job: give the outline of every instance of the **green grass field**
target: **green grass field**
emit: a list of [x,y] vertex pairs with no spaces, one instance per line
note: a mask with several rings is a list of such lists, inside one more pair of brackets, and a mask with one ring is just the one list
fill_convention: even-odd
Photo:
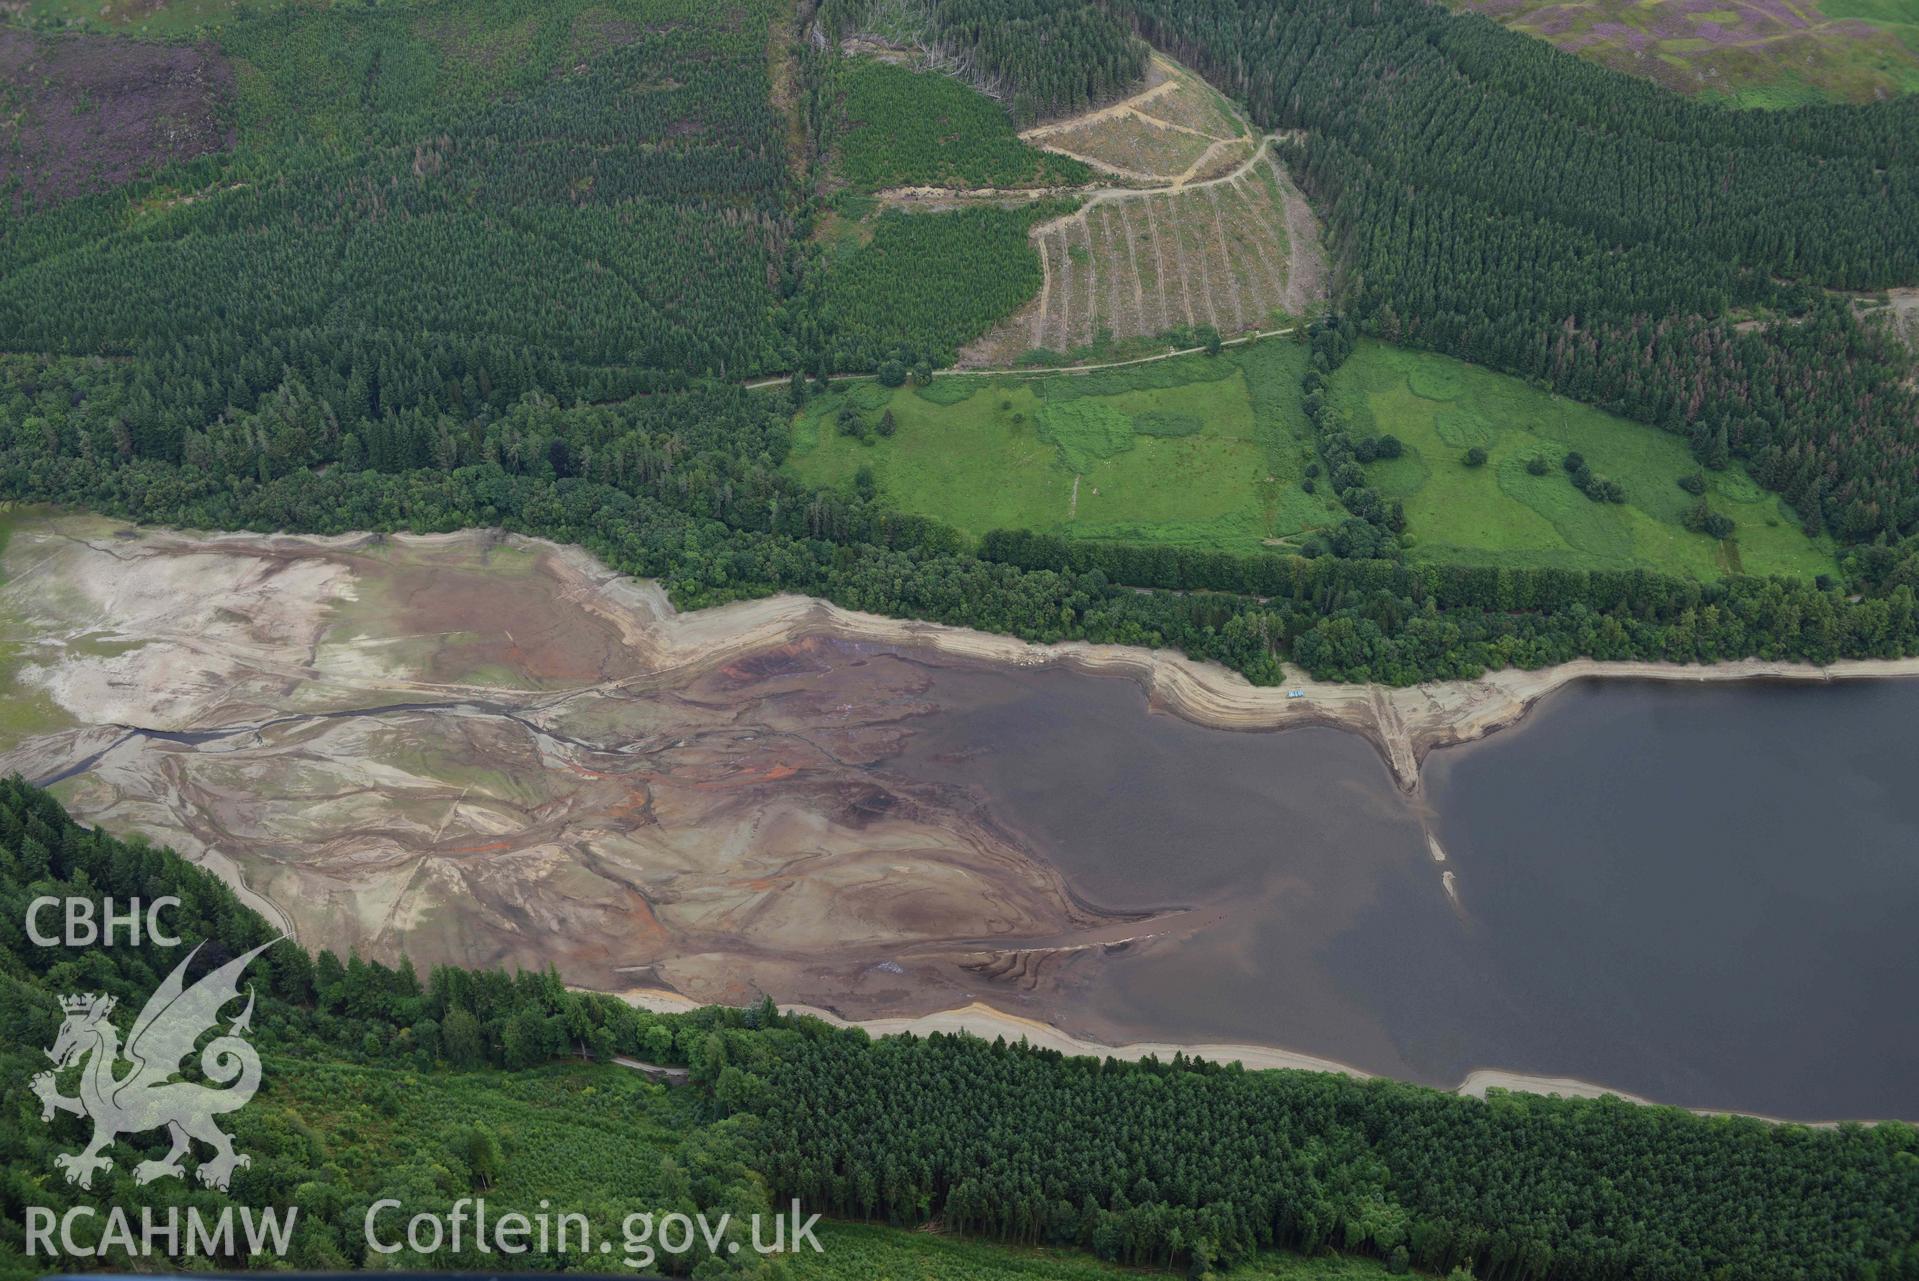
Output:
[[[1105,538],[1249,551],[1338,521],[1340,514],[1325,496],[1307,495],[1299,486],[1312,453],[1297,391],[1305,351],[1292,343],[1269,341],[1211,357],[1195,356],[1086,375],[993,375],[942,377],[926,388],[884,389],[868,382],[812,402],[796,421],[792,469],[811,484],[844,485],[869,466],[881,494],[903,509],[933,516],[975,536],[996,528],[1026,528]],[[895,436],[861,441],[837,431],[838,411],[848,404],[870,424],[890,409],[897,427]]]
[[[66,727],[70,722],[45,691],[20,680],[21,659],[33,642],[35,631],[33,624],[18,619],[9,611],[7,598],[0,593],[0,750],[9,750],[26,737]],[[8,582],[5,555],[13,528],[28,515],[13,503],[0,503],[0,588]]]
[[[1683,439],[1538,390],[1514,379],[1441,356],[1365,342],[1333,378],[1334,404],[1349,416],[1356,437],[1390,432],[1406,445],[1404,456],[1367,467],[1382,496],[1404,502],[1413,558],[1427,561],[1613,569],[1640,567],[1707,580],[1731,572],[1809,576],[1837,570],[1829,541],[1806,538],[1795,515],[1738,467],[1706,474],[1708,504],[1737,522],[1733,536],[1723,541],[1686,530],[1680,520],[1695,500],[1676,480],[1698,469]],[[1560,461],[1568,451],[1581,452],[1594,472],[1624,485],[1627,503],[1594,503],[1572,484]],[[1461,459],[1475,445],[1487,451],[1486,465],[1468,468]],[[1530,475],[1526,463],[1536,456],[1549,461],[1545,475]]]

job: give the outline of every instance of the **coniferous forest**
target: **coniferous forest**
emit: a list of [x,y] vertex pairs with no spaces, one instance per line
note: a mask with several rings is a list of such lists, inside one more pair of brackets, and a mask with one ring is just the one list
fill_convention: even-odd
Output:
[[1072,637],[1175,646],[1272,682],[1288,657],[1321,676],[1401,682],[1586,656],[1704,661],[1746,655],[1819,660],[1914,653],[1919,505],[1911,358],[1830,292],[1910,281],[1919,270],[1914,101],[1748,114],[1685,101],[1494,26],[1403,0],[1374,5],[951,0],[924,10],[933,26],[987,46],[1015,28],[1031,36],[981,53],[1045,110],[1107,98],[1138,76],[1144,36],[1197,65],[1270,127],[1304,129],[1290,159],[1329,222],[1339,316],[1314,326],[1306,410],[1360,332],[1464,355],[1683,435],[1706,468],[1740,457],[1814,528],[1852,544],[1831,581],[1699,583],[1636,575],[1404,566],[1394,507],[1371,491],[1336,423],[1321,426],[1319,456],[1351,517],[1302,552],[1248,556],[995,534],[979,544],[865,493],[807,490],[783,472],[789,415],[827,373],[855,368],[920,378],[1037,287],[1038,263],[1021,238],[1048,205],[875,216],[862,240],[828,250],[813,240],[832,84],[814,31],[856,32],[871,5],[793,13],[770,0],[716,14],[693,5],[540,6],[481,0],[450,24],[437,9],[286,9],[236,15],[216,43],[237,65],[234,144],[122,187],[18,209],[0,240],[0,494],[198,526],[340,530],[496,524],[588,545],[624,570],[663,576],[686,605],[783,590],[1046,640]]
[[[1855,294],[1919,284],[1919,99],[1748,113],[1682,98],[1420,0],[452,0],[285,6],[254,0],[180,40],[224,96],[193,145],[118,182],[24,183],[0,160],[0,497],[203,529],[439,532],[484,525],[577,544],[693,608],[782,592],[1024,637],[1174,648],[1275,685],[1289,662],[1321,678],[1401,684],[1579,659],[1830,661],[1919,655],[1919,386],[1912,353],[1855,312]],[[877,1040],[763,1007],[656,1016],[542,975],[384,966],[280,945],[260,965],[257,1041],[276,1070],[243,1134],[256,1159],[227,1193],[111,1175],[119,1204],[299,1204],[307,1218],[291,1262],[318,1270],[366,1265],[358,1218],[379,1195],[422,1206],[510,1183],[514,1162],[612,1222],[632,1208],[765,1210],[794,1195],[830,1213],[1204,1274],[1278,1248],[1500,1281],[1700,1277],[1919,1281],[1919,1139],[1907,1124],[1813,1128],[1603,1101],[1457,1094],[1331,1075],[1088,1059],[960,1037]],[[843,188],[832,166],[847,118],[840,40],[897,23],[1004,115],[971,172],[1049,185],[1079,164],[1034,165],[1002,130],[1108,103],[1139,85],[1155,46],[1195,67],[1268,131],[1326,227],[1331,302],[1287,339],[1303,343],[1300,453],[1343,510],[1304,544],[1249,555],[1001,528],[977,538],[889,505],[873,486],[811,488],[787,469],[794,416],[845,372],[938,395],[934,371],[1034,295],[1045,278],[1026,233],[1069,200],[878,211],[874,188],[950,172],[885,147]],[[1362,336],[1454,354],[1678,435],[1706,470],[1739,463],[1842,551],[1832,574],[1808,580],[1422,563],[1407,556],[1404,510],[1368,478],[1379,438],[1355,436],[1328,389]],[[24,903],[41,894],[180,896],[180,931],[231,957],[272,934],[228,887],[170,853],[78,827],[50,794],[0,779],[0,1272],[22,1272],[21,1209],[73,1200],[50,1170],[74,1136],[42,1125],[26,1089],[72,990],[115,993],[128,1020],[175,958],[139,947],[66,954],[24,942]],[[115,39],[8,21],[5,46],[109,56]],[[43,85],[0,85],[0,129],[20,128]],[[688,1067],[686,1089],[645,1086],[616,1058]],[[712,1253],[698,1275],[754,1274],[755,1260]],[[877,116],[907,96],[893,75],[869,99]],[[1570,481],[1603,501],[1604,483],[1566,459]],[[558,1253],[541,1266],[607,1269],[607,1261]]]
[[153,180],[9,219],[0,237],[0,350],[97,357],[122,370],[127,431],[139,456],[179,460],[186,433],[249,410],[293,374],[348,424],[412,412],[484,415],[536,388],[566,399],[610,400],[699,377],[734,378],[788,367],[792,359],[777,319],[796,215],[781,118],[772,105],[766,50],[778,6],[761,1],[730,24],[609,17],[583,2],[551,6],[484,0],[452,21],[423,10],[278,9],[240,20],[221,33],[222,53],[254,71],[235,91],[239,139],[231,155],[203,157]]
[[[967,79],[1006,104],[1015,121],[1024,127],[1039,117],[1069,115],[1118,96],[1143,77],[1151,51],[1122,21],[1089,0],[940,0],[914,8],[913,18],[924,25],[919,35],[943,56],[954,61]],[[823,0],[819,16],[828,32],[841,37],[861,31],[886,4],[886,0]]]

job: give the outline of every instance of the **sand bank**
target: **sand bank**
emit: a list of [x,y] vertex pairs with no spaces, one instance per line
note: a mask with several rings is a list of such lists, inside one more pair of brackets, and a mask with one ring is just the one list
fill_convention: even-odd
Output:
[[[1072,1035],[1054,1026],[977,1003],[919,1016],[848,1019],[819,1006],[781,1004],[784,1014],[813,1016],[836,1027],[859,1027],[875,1037],[896,1035],[969,1034],[987,1040],[1000,1038],[1070,1055],[1136,1061],[1151,1057],[1169,1061],[1175,1053],[1219,1063],[1236,1063],[1248,1070],[1288,1069],[1337,1073],[1362,1081],[1375,1076],[1352,1065],[1277,1047],[1236,1043],[1104,1042]],[[1654,1100],[1580,1079],[1493,1069],[1472,1070],[1450,1093],[1484,1100],[1493,1090],[1577,1099],[1612,1097],[1638,1106],[1662,1106]],[[636,1007],[663,1013],[676,1013],[701,1008],[702,1003],[667,990],[640,988],[618,994]],[[1799,1124],[1832,1129],[1845,1121],[1796,1122],[1757,1114],[1716,1109],[1688,1109],[1702,1116],[1743,1116],[1775,1124]]]

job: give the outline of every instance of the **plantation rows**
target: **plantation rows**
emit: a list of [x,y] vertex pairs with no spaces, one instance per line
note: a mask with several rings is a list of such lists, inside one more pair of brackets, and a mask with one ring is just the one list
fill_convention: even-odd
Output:
[[1224,334],[1271,327],[1277,313],[1296,311],[1301,301],[1294,286],[1284,203],[1275,170],[1263,159],[1233,178],[1166,191],[1109,197],[1096,202],[1076,216],[1041,228],[1036,237],[1046,275],[1040,303],[1030,321],[1030,347],[1064,352],[1089,346],[1102,331],[1113,339],[1152,337],[1183,327],[1209,326]]

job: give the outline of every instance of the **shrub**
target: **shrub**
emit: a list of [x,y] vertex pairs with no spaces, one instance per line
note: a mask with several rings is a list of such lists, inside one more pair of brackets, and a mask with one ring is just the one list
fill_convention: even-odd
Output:
[[1682,519],[1684,526],[1691,531],[1705,534],[1715,539],[1722,539],[1729,536],[1736,527],[1736,523],[1730,518],[1720,513],[1712,512],[1702,497],[1686,513]]

